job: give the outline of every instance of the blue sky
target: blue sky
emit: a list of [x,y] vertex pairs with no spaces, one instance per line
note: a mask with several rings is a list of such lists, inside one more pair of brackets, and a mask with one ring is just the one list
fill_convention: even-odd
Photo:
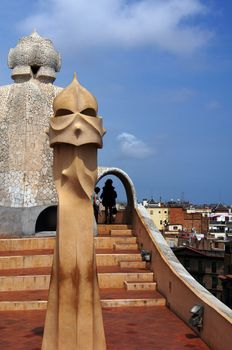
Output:
[[217,202],[232,203],[232,187],[231,183],[232,165],[232,115],[232,24],[231,20],[232,4],[231,0],[60,0],[0,0],[0,24],[1,38],[0,61],[0,85],[11,83],[10,72],[6,64],[9,48],[15,47],[19,38],[30,34],[35,27],[40,35],[50,38],[62,56],[62,66],[54,84],[64,87],[72,80],[73,72],[77,71],[79,81],[95,95],[99,104],[99,113],[104,119],[104,125],[107,130],[104,140],[104,148],[99,151],[99,165],[116,166],[127,172],[134,182],[139,199],[162,196],[164,200],[183,198],[196,203]]

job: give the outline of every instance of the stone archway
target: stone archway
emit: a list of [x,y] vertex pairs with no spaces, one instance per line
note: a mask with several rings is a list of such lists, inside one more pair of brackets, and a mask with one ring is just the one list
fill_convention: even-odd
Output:
[[132,217],[133,209],[137,207],[138,204],[137,201],[136,193],[134,185],[130,177],[122,170],[118,168],[110,167],[98,167],[98,176],[97,183],[104,177],[109,175],[113,175],[119,179],[122,183],[124,187],[126,193],[127,201],[127,206],[125,210],[125,213],[124,218],[122,223],[131,223],[132,221]]
[[36,221],[35,229],[35,233],[43,231],[56,231],[57,219],[57,207],[55,204],[44,209],[39,215]]

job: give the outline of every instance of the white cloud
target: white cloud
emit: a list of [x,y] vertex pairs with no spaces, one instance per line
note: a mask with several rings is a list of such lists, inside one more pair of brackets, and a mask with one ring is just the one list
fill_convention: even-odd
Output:
[[210,111],[212,111],[220,109],[221,105],[219,101],[217,100],[213,100],[209,101],[206,105],[206,109]]
[[64,47],[73,52],[74,48],[78,50],[89,49],[93,50],[97,47],[109,47],[113,46],[122,47],[131,47],[152,46],[170,52],[180,54],[191,53],[200,48],[206,45],[212,35],[210,31],[194,24],[191,20],[207,14],[207,9],[202,0],[136,0],[138,1],[119,0],[41,0],[36,14],[32,15],[25,19],[20,25],[25,31],[30,32],[34,27],[44,35],[53,39],[60,47]]
[[167,91],[165,95],[166,100],[168,100],[175,103],[184,103],[190,100],[196,96],[196,91],[190,88],[188,88],[182,87],[184,88],[175,89]]
[[151,156],[154,152],[153,150],[142,141],[137,138],[132,134],[125,132],[124,132],[119,135],[118,135],[117,139],[119,140],[120,148],[123,154],[128,157],[140,159],[145,158]]

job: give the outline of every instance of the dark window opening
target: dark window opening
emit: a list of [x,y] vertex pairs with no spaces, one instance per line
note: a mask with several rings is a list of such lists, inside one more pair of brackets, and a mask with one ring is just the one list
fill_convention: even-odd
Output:
[[218,280],[216,276],[212,276],[212,287],[213,289],[217,288],[218,282]]
[[35,229],[35,233],[43,231],[56,231],[57,219],[57,206],[50,206],[42,211],[39,215],[37,219]]
[[190,267],[190,260],[186,258],[185,257],[183,264],[186,269],[189,269]]
[[217,269],[217,265],[216,262],[212,262],[211,265],[211,267],[212,273],[216,273]]
[[[203,272],[203,263],[200,259],[198,262],[198,270],[199,272]],[[200,283],[201,283],[201,282],[200,281]]]

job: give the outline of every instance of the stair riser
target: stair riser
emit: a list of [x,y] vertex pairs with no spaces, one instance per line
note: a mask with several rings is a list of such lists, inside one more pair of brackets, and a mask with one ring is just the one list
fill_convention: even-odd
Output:
[[146,262],[142,261],[120,261],[119,264],[121,269],[126,268],[145,269],[146,267]]
[[13,291],[28,290],[32,290],[49,289],[50,275],[38,275],[36,276],[14,276],[0,277],[0,291]]
[[156,289],[156,283],[153,282],[149,283],[130,283],[124,282],[124,287],[125,285],[126,290],[130,291],[134,290],[135,291],[146,291],[150,290],[155,291]]
[[[14,256],[0,257],[0,270],[11,269],[33,268],[40,267],[49,267],[52,265],[53,255],[30,255],[26,256]],[[97,266],[117,266],[121,260],[136,260],[141,263],[141,258],[140,254],[96,254]]]
[[96,239],[95,237],[95,248],[98,249],[112,249],[115,243],[124,243],[135,244],[136,242],[136,237],[99,237]]
[[128,229],[130,230],[116,230],[112,229],[110,232],[110,235],[113,236],[132,236],[132,230]]
[[0,311],[15,311],[42,310],[46,310],[47,308],[47,301],[43,301],[39,300],[41,301],[22,301],[8,302],[10,301],[4,302],[0,302]]
[[26,250],[47,249],[53,249],[55,244],[55,237],[44,237],[42,238],[20,238],[14,239],[16,238],[8,239],[0,239],[0,251],[15,251]]
[[[131,299],[101,300],[101,303],[102,307],[106,308],[115,307],[129,307],[152,306],[165,306],[166,304],[165,299],[161,298],[159,299]],[[0,311],[15,311],[42,310],[46,310],[47,308],[47,301],[20,301],[16,302],[0,302]]]
[[98,234],[101,235],[110,234],[110,232],[112,229],[117,230],[121,230],[130,229],[131,226],[127,225],[98,225]]
[[156,286],[148,286],[146,285],[142,286],[136,285],[138,286],[127,286],[126,290],[130,291],[134,290],[135,291],[154,291],[156,290]]
[[153,273],[103,273],[99,273],[98,275],[98,279],[100,288],[123,288],[124,286],[124,281],[143,281],[152,282],[153,280]]
[[11,269],[33,268],[38,267],[49,267],[52,265],[53,255],[30,255],[26,256],[14,256],[0,257],[0,270]]
[[161,299],[129,299],[109,300],[102,300],[101,303],[102,307],[106,308],[119,307],[134,307],[149,306],[147,307],[154,306],[165,306],[166,304],[166,302],[164,298],[159,298]]
[[[55,237],[48,238],[39,238],[17,239],[0,239],[0,251],[15,251],[45,249],[54,249],[55,241]],[[136,237],[95,237],[95,249],[112,249],[115,243],[126,243],[131,244],[136,243]]]
[[[36,276],[14,276],[0,277],[0,291],[12,291],[29,290],[48,289],[49,287],[50,275],[38,275]],[[153,273],[98,273],[99,288],[123,288],[125,279],[127,281],[145,281],[149,282],[153,281]]]
[[119,262],[123,260],[127,260],[127,261],[131,260],[135,261],[141,261],[141,255],[139,254],[121,254],[117,253],[119,254],[98,254],[96,255],[97,265],[100,266],[118,266]]
[[120,243],[116,244],[116,242],[113,247],[115,251],[126,250],[138,250],[138,245],[136,244],[125,244]]

